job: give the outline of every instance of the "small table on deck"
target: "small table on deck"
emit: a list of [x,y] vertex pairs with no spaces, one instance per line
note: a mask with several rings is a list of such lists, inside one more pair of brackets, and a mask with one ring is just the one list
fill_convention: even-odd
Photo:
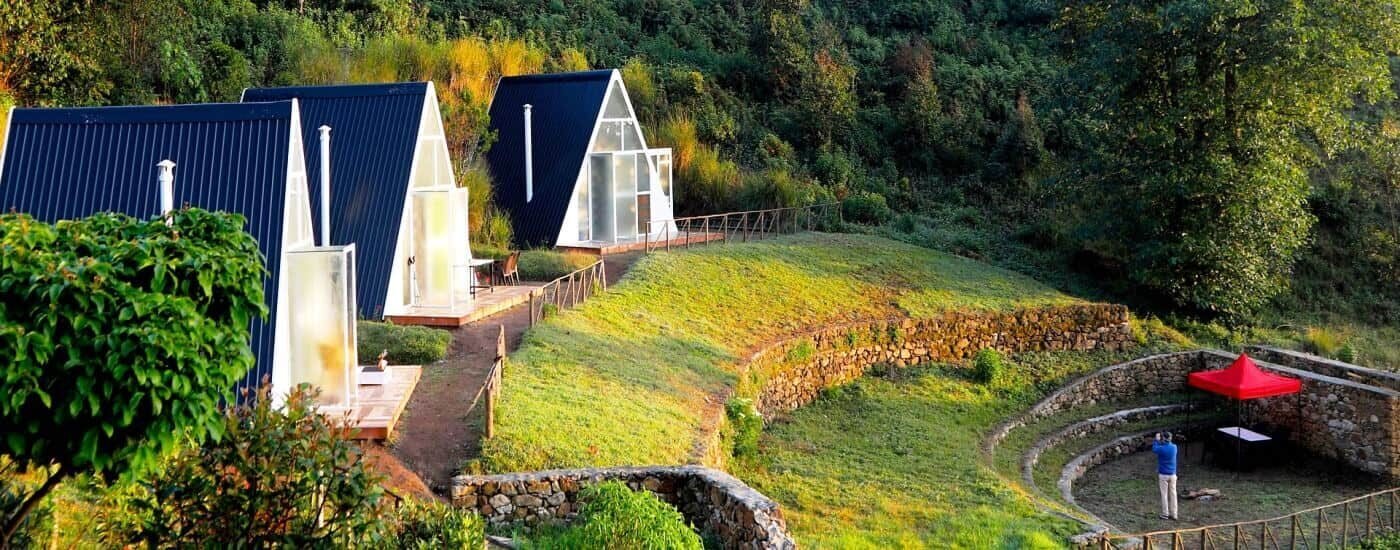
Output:
[[1260,458],[1268,456],[1269,452],[1273,446],[1274,438],[1242,427],[1232,426],[1219,428],[1215,432],[1216,453],[1218,461],[1236,469],[1252,468],[1260,462]]
[[478,269],[484,266],[488,267],[491,272],[487,274],[491,277],[491,284],[487,285],[479,285],[473,282],[471,286],[472,293],[475,294],[476,290],[482,288],[491,289],[494,293],[494,267],[497,261],[493,259],[473,259],[469,261],[468,266],[475,278],[479,281],[480,277],[476,277]]

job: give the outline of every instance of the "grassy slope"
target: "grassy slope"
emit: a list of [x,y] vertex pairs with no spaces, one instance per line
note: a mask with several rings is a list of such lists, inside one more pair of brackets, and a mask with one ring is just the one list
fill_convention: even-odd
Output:
[[507,367],[498,417],[498,436],[485,444],[482,470],[505,471],[596,465],[678,463],[687,458],[709,396],[735,383],[732,365],[742,350],[804,328],[846,320],[907,313],[916,316],[932,315],[949,308],[1005,309],[1074,301],[1026,277],[961,258],[872,236],[804,234],[755,243],[722,246],[646,257],[610,292],[573,311],[564,312],[531,330]]
[[[997,424],[1023,410],[1070,377],[1140,355],[1140,350],[1127,352],[1048,352],[1016,355],[1005,379],[993,388],[970,381],[962,368],[945,365],[896,371],[894,377],[867,377],[853,384],[828,392],[819,400],[766,429],[758,458],[736,460],[731,467],[737,476],[781,503],[790,528],[803,546],[822,548],[1015,548],[1060,547],[1065,536],[1079,532],[1078,524],[1038,510],[1022,485],[1017,467],[1010,464],[999,476],[980,460],[981,439]],[[1155,341],[1147,350],[1161,349]]]

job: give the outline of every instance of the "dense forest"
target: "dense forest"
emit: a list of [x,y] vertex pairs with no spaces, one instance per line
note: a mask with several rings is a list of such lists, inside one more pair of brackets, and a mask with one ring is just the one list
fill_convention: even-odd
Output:
[[680,210],[689,214],[842,200],[849,220],[882,225],[897,237],[1012,266],[1069,287],[1084,284],[1148,310],[1237,323],[1334,315],[1371,326],[1400,324],[1400,63],[1393,59],[1400,37],[1396,2],[1180,0],[995,0],[34,0],[0,3],[0,105],[53,106],[236,101],[247,86],[433,79],[437,83],[462,184],[471,187],[474,241],[485,246],[507,242],[510,225],[490,208],[490,179],[479,158],[492,141],[485,116],[494,82],[505,74],[620,67],[652,143],[675,148]]

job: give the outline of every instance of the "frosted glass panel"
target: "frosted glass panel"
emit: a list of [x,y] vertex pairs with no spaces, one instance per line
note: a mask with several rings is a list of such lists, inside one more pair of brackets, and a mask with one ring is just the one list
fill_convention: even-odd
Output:
[[623,90],[620,84],[615,82],[611,87],[607,104],[604,113],[604,118],[630,118],[631,114],[627,108],[626,101]]
[[413,235],[412,251],[414,256],[413,285],[416,290],[415,306],[451,308],[453,304],[453,275],[456,239],[453,232],[456,225],[453,214],[452,201],[448,192],[415,192],[412,197]]
[[616,151],[622,149],[622,123],[618,122],[604,122],[600,124],[593,151],[598,152]]
[[623,145],[622,150],[637,150],[642,149],[642,144],[641,139],[635,124],[630,122],[622,123]]
[[589,185],[577,185],[576,195],[574,199],[575,209],[575,215],[577,219],[577,241],[586,241],[590,239],[589,194]]
[[612,156],[608,154],[596,154],[591,156],[590,163],[590,196],[592,232],[592,240],[601,241],[611,241],[614,237],[612,226],[613,222],[613,208],[611,183],[612,177]]
[[308,384],[321,388],[319,404],[329,406],[349,406],[355,391],[354,381],[356,357],[354,267],[353,255],[347,248],[337,247],[289,252],[287,258],[287,281],[290,313],[289,341],[291,350],[291,381],[293,385]]
[[613,192],[614,206],[617,220],[616,227],[616,237],[620,239],[633,237],[637,236],[636,173],[638,168],[636,155],[627,154],[614,156]]
[[645,153],[637,153],[636,187],[638,193],[650,192],[651,188],[650,181],[651,183],[652,166]]

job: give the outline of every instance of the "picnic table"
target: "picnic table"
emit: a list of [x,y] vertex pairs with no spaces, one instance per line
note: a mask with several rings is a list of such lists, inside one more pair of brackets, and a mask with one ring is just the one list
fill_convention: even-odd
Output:
[[1275,441],[1273,437],[1239,426],[1219,427],[1214,433],[1213,450],[1218,463],[1231,468],[1241,470],[1250,469],[1265,461],[1270,455]]

